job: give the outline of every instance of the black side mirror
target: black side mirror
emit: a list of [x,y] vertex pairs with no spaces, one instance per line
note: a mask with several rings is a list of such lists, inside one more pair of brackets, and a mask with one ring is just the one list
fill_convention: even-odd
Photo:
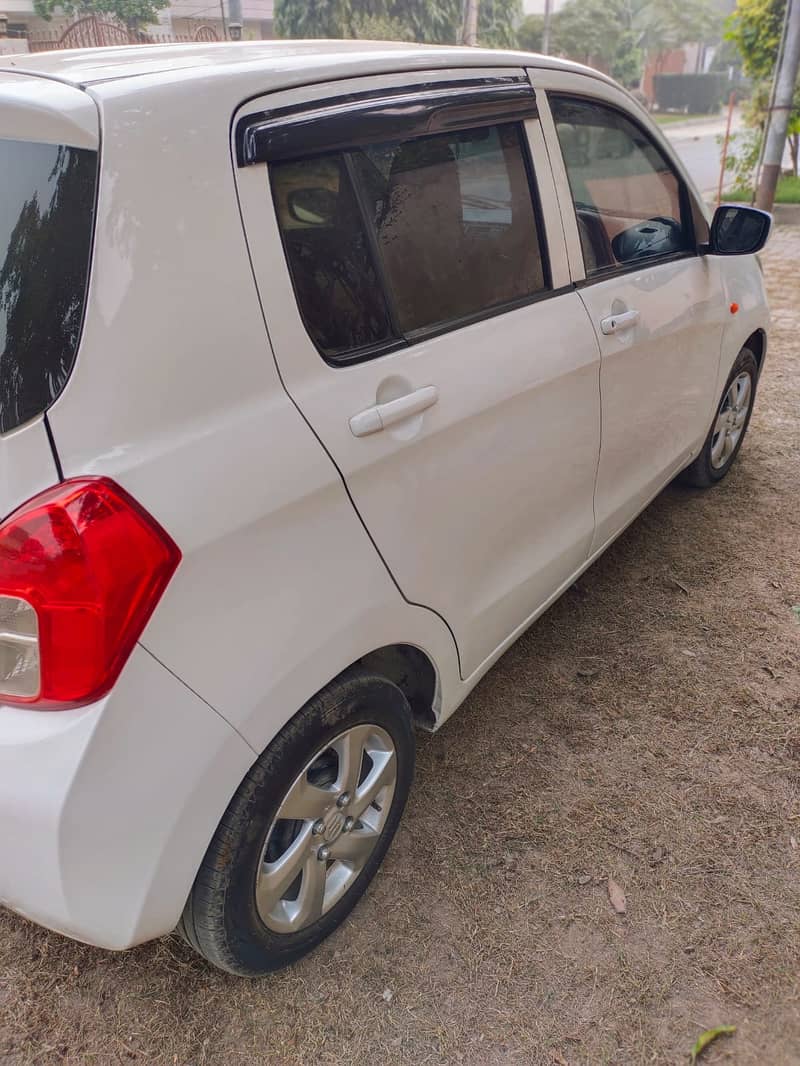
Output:
[[723,204],[716,209],[711,226],[708,250],[713,255],[742,255],[756,253],[763,248],[769,236],[773,217],[768,213],[749,206],[730,204]]

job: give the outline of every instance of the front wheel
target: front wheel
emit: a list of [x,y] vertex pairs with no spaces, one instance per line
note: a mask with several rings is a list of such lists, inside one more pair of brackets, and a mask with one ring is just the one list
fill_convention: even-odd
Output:
[[231,802],[210,845],[186,905],[178,930],[191,946],[215,966],[237,974],[254,976],[284,967],[307,954],[342,923],[374,877],[397,829],[413,779],[415,749],[411,710],[403,693],[389,680],[362,672],[353,672],[336,681],[313,699],[288,723],[254,765]]
[[743,348],[734,364],[725,387],[711,428],[701,451],[682,475],[684,481],[696,487],[707,488],[724,478],[730,469],[744,440],[752,412],[758,378],[758,365],[754,354],[749,348]]

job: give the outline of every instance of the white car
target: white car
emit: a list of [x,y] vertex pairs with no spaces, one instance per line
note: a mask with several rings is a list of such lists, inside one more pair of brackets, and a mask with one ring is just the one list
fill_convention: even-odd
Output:
[[174,930],[215,965],[239,974],[262,974],[303,956],[342,922],[375,874],[395,832],[413,780],[415,727],[438,729],[504,651],[679,472],[702,488],[723,479],[743,442],[763,361],[769,317],[756,253],[768,236],[770,216],[742,206],[720,207],[712,223],[682,164],[634,100],[605,76],[570,63],[520,53],[350,42],[154,46],[3,57],[0,73],[0,498],[0,902],[37,922],[90,944],[120,950]]

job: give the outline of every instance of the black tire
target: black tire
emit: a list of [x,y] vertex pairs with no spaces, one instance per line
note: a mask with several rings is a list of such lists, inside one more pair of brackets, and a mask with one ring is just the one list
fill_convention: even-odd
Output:
[[[280,732],[250,770],[228,806],[201,865],[177,930],[191,947],[216,967],[237,975],[256,976],[285,967],[314,949],[344,921],[375,875],[389,847],[403,813],[414,774],[415,742],[410,705],[399,688],[384,678],[361,671],[349,671],[312,699]],[[315,922],[295,932],[278,933],[264,925],[256,904],[256,880],[266,841],[284,797],[313,756],[345,731],[360,724],[377,725],[390,736],[396,755],[396,781],[389,811],[373,851],[345,894]]]
[[[759,373],[758,363],[754,354],[749,348],[743,348],[735,361],[715,410],[714,419],[702,449],[696,458],[681,474],[681,481],[698,488],[708,488],[716,484],[726,476],[734,462],[745,438],[754,406]],[[712,462],[712,449],[714,441],[716,421],[729,388],[735,379],[742,373],[748,373],[751,379],[749,408],[737,443],[723,465],[715,467]]]

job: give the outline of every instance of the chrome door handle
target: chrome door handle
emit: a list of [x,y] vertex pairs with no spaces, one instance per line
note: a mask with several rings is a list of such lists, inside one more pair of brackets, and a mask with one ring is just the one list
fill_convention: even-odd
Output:
[[350,429],[354,436],[361,437],[375,433],[414,415],[421,413],[438,402],[439,392],[437,386],[429,385],[420,388],[397,399],[374,405],[352,416],[349,420]]
[[629,329],[636,325],[640,317],[640,312],[637,310],[630,310],[617,314],[613,314],[602,319],[600,323],[601,332],[605,335],[609,335]]

